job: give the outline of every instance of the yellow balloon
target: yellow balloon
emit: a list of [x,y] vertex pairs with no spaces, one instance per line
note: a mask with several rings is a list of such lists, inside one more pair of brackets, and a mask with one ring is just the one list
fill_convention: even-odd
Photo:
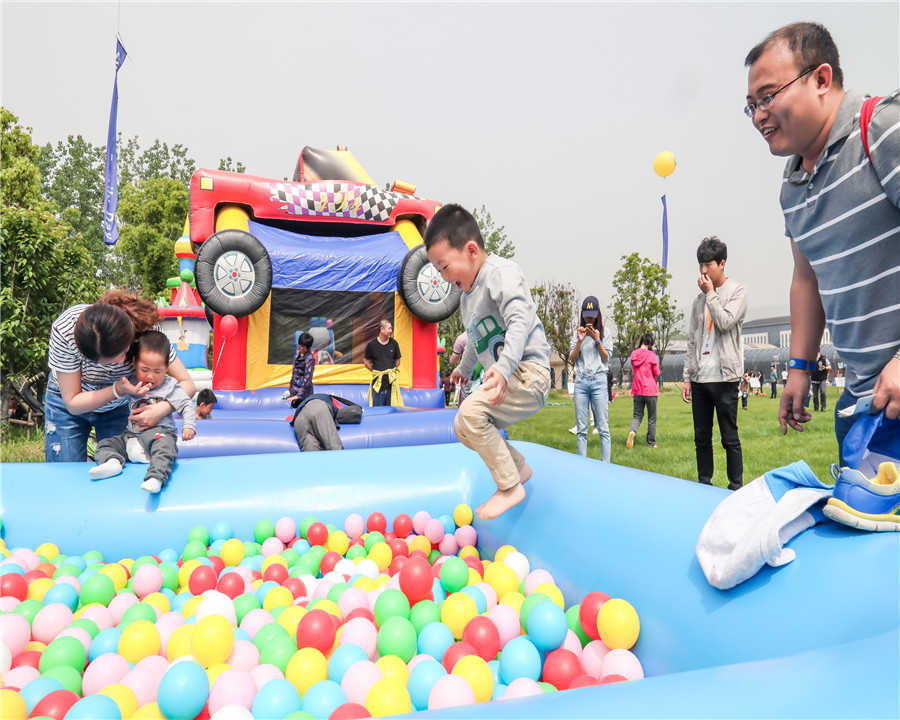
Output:
[[448,626],[457,640],[461,639],[464,628],[469,621],[478,615],[476,603],[468,594],[457,592],[448,596],[441,605],[441,622]]
[[431,549],[431,543],[425,535],[416,535],[410,543],[410,552],[417,549],[422,550],[426,555],[430,554]]
[[368,692],[365,703],[365,707],[373,717],[404,714],[412,711],[412,705],[411,698],[407,689],[400,681],[390,678],[384,678],[375,682]]
[[474,568],[470,567],[469,570],[469,577],[466,585],[473,585],[477,583],[482,582],[483,578]]
[[55,585],[55,582],[49,578],[37,578],[28,584],[26,599],[43,601],[43,597],[49,589]]
[[471,524],[473,520],[473,512],[470,506],[466,504],[459,504],[454,510],[453,517],[455,524],[459,527]]
[[477,702],[486,702],[491,700],[494,688],[494,681],[492,672],[486,661],[478,655],[467,655],[459,659],[453,668],[452,674],[462,676],[472,688]]
[[0,705],[3,709],[3,718],[10,720],[25,720],[29,714],[26,703],[19,693],[11,689],[8,688],[0,690]]
[[520,611],[525,599],[524,595],[516,590],[506,593],[500,597],[500,603],[508,605],[518,612]]
[[245,550],[242,542],[234,537],[225,541],[220,551],[220,557],[226,566],[237,566],[244,558]]
[[340,530],[334,530],[328,537],[326,544],[326,550],[338,552],[342,557],[346,554],[349,548],[349,538],[345,532]]
[[376,661],[376,665],[381,669],[385,678],[391,678],[397,680],[406,687],[410,672],[407,666],[400,657],[393,655],[386,655],[381,657]]
[[124,566],[118,563],[111,563],[104,566],[99,570],[99,574],[104,574],[111,578],[117,591],[124,588],[128,579],[128,573]]
[[273,554],[266,557],[262,564],[261,569],[262,574],[265,574],[265,571],[273,564],[279,564],[286,568],[287,568],[287,562],[281,555],[277,555]]
[[172,633],[169,638],[166,649],[166,656],[170,663],[179,657],[191,655],[191,638],[196,628],[195,624],[184,624],[177,627]]
[[665,151],[660,153],[655,157],[653,162],[654,170],[658,175],[664,178],[672,174],[676,167],[676,163],[675,156],[670,152]]
[[122,718],[132,718],[138,709],[138,701],[134,691],[125,685],[120,683],[104,686],[98,693],[110,697],[116,704],[120,710]]
[[632,605],[623,599],[613,598],[602,605],[597,617],[597,627],[602,641],[611,649],[629,649],[634,645],[638,638],[640,630],[640,624],[638,614]]
[[459,551],[458,556],[462,559],[471,556],[480,559],[480,554],[476,547],[472,546],[466,546]]
[[517,551],[515,547],[511,545],[502,545],[496,552],[494,558],[494,562],[502,562],[506,556],[513,552]]
[[282,625],[288,632],[291,638],[296,639],[297,628],[302,617],[307,613],[304,607],[293,605],[284,609],[277,619],[278,624]]
[[136,620],[124,628],[118,642],[118,653],[130,663],[135,664],[146,657],[158,654],[161,641],[159,632],[156,626],[148,620]]
[[234,646],[234,630],[230,622],[222,616],[214,614],[205,617],[198,622],[190,640],[190,650],[194,660],[204,668],[208,668],[216,664],[225,662],[229,656]]
[[47,542],[38,546],[35,551],[36,554],[45,558],[50,561],[57,557],[60,553],[58,546],[51,542]]
[[159,709],[158,702],[151,702],[139,708],[132,717],[132,720],[166,720]]
[[275,607],[289,607],[293,605],[293,596],[289,589],[282,586],[277,586],[268,591],[265,596],[263,603],[263,609],[271,612]]
[[308,689],[317,682],[329,679],[327,670],[328,662],[323,654],[316,648],[306,647],[298,650],[290,659],[285,671],[285,677],[295,688],[302,699]]
[[[388,544],[384,542],[376,542],[371,548],[367,557],[374,561],[378,567],[379,571],[384,572],[389,566],[392,560],[393,556],[392,552]],[[430,542],[429,544],[429,552],[430,550]]]
[[142,602],[151,606],[158,610],[162,615],[171,611],[171,603],[168,597],[160,592],[159,592],[149,594],[143,598]]
[[513,592],[517,592],[519,588],[519,582],[515,571],[504,564],[499,562],[494,562],[485,573],[485,580],[494,590],[499,598],[503,598],[507,594]]
[[534,592],[545,594],[549,599],[556,603],[559,607],[565,611],[565,604],[563,595],[560,589],[555,584],[549,583],[542,583],[535,588]]

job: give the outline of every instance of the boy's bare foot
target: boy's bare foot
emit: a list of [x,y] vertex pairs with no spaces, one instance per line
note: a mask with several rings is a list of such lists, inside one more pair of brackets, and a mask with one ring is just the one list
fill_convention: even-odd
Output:
[[521,485],[525,483],[532,477],[533,472],[531,468],[528,464],[524,464],[519,470],[519,476]]
[[497,490],[493,496],[486,502],[476,509],[476,513],[480,519],[494,519],[509,509],[520,503],[525,499],[526,495],[523,485],[520,483],[507,490]]

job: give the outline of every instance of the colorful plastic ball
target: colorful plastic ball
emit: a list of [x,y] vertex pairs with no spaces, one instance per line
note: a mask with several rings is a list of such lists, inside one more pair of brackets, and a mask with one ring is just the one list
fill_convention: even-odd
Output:
[[29,683],[41,677],[39,670],[31,665],[23,664],[15,667],[8,672],[4,674],[3,679],[4,687],[11,688],[20,689]]
[[187,543],[183,549],[181,555],[181,559],[185,562],[194,559],[207,557],[208,553],[206,544],[199,540],[194,540]]
[[617,675],[623,677],[628,680],[635,680],[644,678],[644,670],[638,658],[630,651],[626,649],[619,648],[610,650],[603,659],[602,668],[600,676],[600,681],[611,675]]
[[392,588],[387,588],[376,599],[373,610],[376,624],[380,628],[389,618],[396,617],[409,618],[411,601],[401,590]]
[[309,526],[305,539],[309,542],[311,546],[324,546],[327,541],[329,533],[325,524],[320,522],[314,522]]
[[96,603],[107,607],[115,595],[116,591],[115,585],[113,581],[109,576],[98,573],[87,578],[83,581],[80,595],[81,605],[87,605]]
[[59,681],[55,679],[46,677],[40,677],[28,683],[21,688],[20,693],[26,704],[30,716],[32,713],[33,709],[44,697],[53,692],[64,689]]
[[441,585],[447,593],[455,593],[461,590],[468,583],[469,575],[469,569],[464,560],[457,557],[448,557],[442,564],[440,568],[440,577]]
[[324,610],[316,608],[309,611],[302,617],[298,626],[296,638],[298,648],[313,647],[325,655],[334,647],[336,629],[329,613]]
[[432,688],[439,678],[449,675],[441,663],[434,659],[428,658],[418,663],[411,671],[407,683],[407,687],[412,703],[417,710],[425,710],[428,706],[428,698]]
[[610,598],[607,594],[599,591],[591,591],[582,600],[579,611],[579,616],[582,627],[585,633],[593,640],[598,640],[600,637],[597,625],[597,617],[600,609]]
[[610,649],[600,640],[594,640],[585,645],[579,658],[584,673],[596,679],[601,679],[603,662]]
[[368,532],[377,532],[384,533],[386,529],[387,525],[385,516],[381,513],[376,511],[370,514],[366,522],[366,527]]
[[565,613],[553,600],[544,600],[534,605],[528,614],[526,629],[529,637],[538,649],[547,653],[560,647],[565,639],[568,629],[568,625]]
[[205,565],[200,565],[190,573],[188,584],[188,588],[193,595],[201,595],[204,591],[215,589],[217,584],[217,574],[213,568]]
[[195,610],[195,617],[198,622],[210,615],[219,615],[225,618],[233,626],[237,626],[237,619],[233,601],[226,595],[218,591],[207,591],[198,605]]
[[45,606],[52,604],[62,604],[72,612],[77,608],[79,600],[79,591],[75,586],[63,581],[57,581],[44,595],[43,602]]
[[471,507],[466,504],[458,504],[454,510],[453,515],[453,519],[457,526],[470,525],[473,519],[473,512]]
[[245,557],[245,549],[242,541],[235,538],[229,538],[222,545],[219,555],[226,566],[238,566]]
[[527,637],[521,636],[510,640],[502,649],[500,655],[500,679],[509,686],[516,678],[526,677],[536,681],[541,677],[542,664],[540,652]]
[[495,590],[497,597],[502,599],[508,593],[518,591],[519,585],[519,580],[514,570],[502,563],[494,562],[484,574],[484,580]]
[[159,653],[161,641],[159,631],[153,623],[147,620],[137,620],[127,625],[123,630],[119,638],[118,651],[128,662],[135,664],[145,657]]
[[375,682],[368,692],[364,706],[371,713],[372,717],[407,714],[413,710],[411,698],[405,685],[397,680],[390,678],[384,678]]
[[377,651],[377,629],[374,622],[362,617],[348,618],[342,627],[339,642],[340,644],[353,643],[361,646],[370,659],[375,658]]
[[426,654],[439,661],[442,659],[449,648],[454,645],[455,639],[452,632],[449,627],[438,621],[427,623],[419,632],[417,639],[417,649],[419,653]]
[[36,614],[31,624],[33,639],[46,644],[50,642],[63,629],[74,619],[72,610],[68,606],[61,603],[52,603],[48,604],[45,602],[43,607]]
[[448,673],[452,672],[455,666],[464,656],[476,654],[474,647],[463,641],[455,643],[448,648],[440,659],[442,664]]
[[430,518],[431,520],[431,516],[427,511],[421,510],[413,514],[413,528],[417,535],[423,535],[425,525]]
[[118,704],[111,698],[102,694],[92,694],[83,697],[70,707],[65,716],[66,720],[121,720],[122,716]]
[[20,601],[24,601],[27,597],[28,593],[28,583],[23,574],[11,572],[4,572],[0,577],[0,596],[9,596],[14,597]]
[[365,651],[358,645],[351,643],[346,643],[338,646],[332,653],[328,661],[328,679],[340,684],[347,669],[356,662],[369,660]]
[[569,689],[574,689],[592,686],[600,684],[598,680],[587,674],[583,674],[573,679],[569,684]]
[[365,701],[372,686],[378,681],[384,678],[383,671],[372,661],[360,661],[350,666],[345,673],[341,683],[341,686],[345,693],[349,702],[355,702],[365,705]]
[[575,634],[583,648],[592,641],[583,628],[581,623],[579,614],[580,610],[580,604],[569,607],[565,612],[569,629]]
[[199,620],[194,631],[191,636],[190,649],[193,659],[204,668],[226,661],[234,647],[234,632],[233,627],[227,619],[219,615],[211,614]]
[[220,709],[233,705],[238,705],[245,708],[249,711],[253,704],[253,700],[257,693],[257,687],[250,673],[246,669],[230,668],[222,673],[213,683],[210,690],[208,705],[209,713],[214,716]]
[[457,639],[461,639],[463,630],[468,622],[479,614],[475,601],[467,595],[461,592],[457,592],[447,596],[441,606],[441,621],[449,627]]
[[491,700],[494,689],[494,677],[486,661],[477,655],[468,655],[461,658],[453,667],[452,674],[461,676],[469,683],[474,693],[476,702],[486,702]]
[[438,543],[438,549],[443,556],[453,556],[458,552],[459,548],[458,542],[453,534],[447,532]]
[[402,539],[409,536],[413,529],[413,520],[408,514],[402,513],[395,517],[392,525],[393,531],[397,537]]
[[5,686],[0,692],[0,705],[3,709],[3,716],[9,720],[26,720],[29,711],[26,704],[20,693],[13,689]]
[[377,648],[380,655],[394,655],[402,659],[404,663],[409,661],[417,652],[417,638],[415,630],[412,624],[406,617],[395,616],[387,619],[379,629],[377,637]]
[[283,517],[276,522],[274,529],[275,536],[283,543],[287,543],[295,537],[297,528],[296,522],[291,517]]
[[81,698],[82,692],[82,677],[81,672],[70,666],[62,665],[58,665],[41,674],[44,677],[50,677],[55,679],[61,684],[64,689],[74,692]]
[[347,703],[347,697],[340,684],[326,679],[313,684],[302,697],[302,711],[310,716],[317,718],[327,718],[340,706]]
[[464,629],[462,636],[462,641],[472,646],[478,656],[487,661],[493,660],[500,650],[501,640],[499,631],[493,620],[488,617],[479,615],[468,622]]
[[301,710],[301,698],[294,686],[287,680],[280,678],[276,678],[264,684],[255,695],[251,708],[252,715],[257,718],[284,718],[294,712]]
[[640,624],[637,612],[631,604],[620,598],[609,599],[599,610],[596,622],[599,635],[606,645],[612,649],[620,648],[625,649],[631,648],[637,640],[640,632]]
[[139,706],[135,693],[128,687],[120,683],[102,688],[99,693],[113,699],[120,711],[123,718],[132,718]]
[[539,603],[544,601],[548,601],[550,599],[545,595],[537,592],[525,598],[519,609],[520,620],[523,631],[527,631],[527,621],[532,608]]
[[[460,593],[467,595],[475,602],[478,615],[487,611],[487,600],[484,593],[472,583],[461,589]],[[470,584],[471,582],[471,573],[470,575]]]
[[147,595],[157,592],[163,587],[163,576],[162,571],[157,565],[149,564],[144,564],[136,571],[132,577],[132,586],[138,597],[143,599]]
[[264,519],[259,521],[255,524],[253,533],[255,542],[261,544],[267,539],[275,535],[275,525],[270,520]]
[[477,542],[477,533],[472,525],[464,525],[457,528],[454,534],[458,543],[460,548],[475,547]]
[[356,513],[354,513],[347,516],[344,523],[344,530],[351,539],[359,538],[365,531],[365,521],[362,516]]
[[301,648],[291,657],[284,675],[287,680],[294,686],[301,698],[307,691],[311,687],[317,682],[328,679],[328,662],[323,654],[314,648]]
[[171,665],[161,679],[158,691],[158,702],[161,713],[167,718],[194,718],[202,710],[208,699],[210,687],[208,676],[202,666],[190,660],[185,660]]
[[348,702],[341,705],[337,708],[328,716],[328,720],[359,720],[372,717],[371,713],[361,704]]
[[449,674],[437,679],[431,689],[429,695],[427,709],[432,710],[437,709],[470,705],[475,703],[475,694],[469,683],[462,676]]
[[436,602],[429,599],[425,599],[414,604],[410,610],[409,618],[418,633],[428,624],[432,622],[440,622],[440,608]]
[[430,542],[434,544],[439,542],[443,537],[445,533],[443,524],[438,518],[431,518],[425,523],[423,535],[428,538]]
[[560,648],[549,653],[545,660],[543,670],[543,680],[549,683],[559,690],[567,689],[572,680],[584,673],[577,656],[570,651]]
[[433,583],[433,577],[431,567],[427,560],[420,558],[410,558],[403,566],[399,573],[399,580],[400,588],[408,601],[409,605],[414,605],[430,596]]
[[61,665],[72,667],[79,671],[83,670],[87,662],[87,653],[82,643],[77,638],[64,636],[52,640],[43,651],[40,656],[39,671],[43,673],[52,668]]
[[521,677],[514,680],[508,685],[506,690],[503,695],[503,699],[513,699],[540,695],[544,695],[543,690],[539,684],[535,680],[525,677]]
[[507,604],[501,602],[487,612],[486,617],[490,619],[495,625],[498,631],[500,638],[500,648],[504,647],[513,638],[518,637],[522,634],[522,630],[518,613],[514,608]]

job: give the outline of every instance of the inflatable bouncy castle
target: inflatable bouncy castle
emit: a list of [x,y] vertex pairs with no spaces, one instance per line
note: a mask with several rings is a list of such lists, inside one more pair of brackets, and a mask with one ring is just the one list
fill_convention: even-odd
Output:
[[[291,183],[236,173],[200,169],[192,177],[190,203],[190,240],[197,253],[195,274],[199,294],[214,315],[213,390],[239,391],[288,385],[290,379],[297,331],[328,329],[328,353],[319,357],[314,378],[318,390],[327,385],[368,385],[372,377],[362,364],[366,344],[376,336],[381,319],[391,320],[401,350],[400,383],[404,390],[427,391],[427,406],[444,407],[437,379],[437,321],[449,316],[458,306],[459,290],[444,282],[427,260],[421,236],[440,204],[414,196],[415,187],[396,182],[389,191],[377,186],[347,150],[325,151],[306,147],[301,153]],[[227,315],[237,319],[236,325],[222,322]]]

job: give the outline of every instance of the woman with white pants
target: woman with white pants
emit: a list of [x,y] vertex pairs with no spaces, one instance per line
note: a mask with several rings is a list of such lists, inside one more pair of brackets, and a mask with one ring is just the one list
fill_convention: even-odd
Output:
[[601,460],[607,462],[611,460],[611,441],[609,428],[607,375],[609,355],[608,338],[604,332],[597,297],[589,296],[583,301],[579,325],[573,338],[570,351],[570,360],[576,373],[574,398],[576,417],[577,454],[587,456],[588,410],[590,406],[601,441]]

